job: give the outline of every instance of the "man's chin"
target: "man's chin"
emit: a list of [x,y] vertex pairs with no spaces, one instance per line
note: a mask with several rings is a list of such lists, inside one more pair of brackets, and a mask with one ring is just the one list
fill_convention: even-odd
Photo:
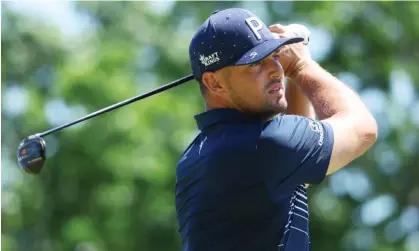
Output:
[[276,113],[285,113],[287,109],[288,105],[288,104],[285,98],[279,98],[270,104]]
[[268,118],[272,118],[276,116],[281,114],[285,114],[287,110],[287,103],[285,102],[281,102],[279,103],[271,104],[267,107],[266,108],[264,113],[264,117]]

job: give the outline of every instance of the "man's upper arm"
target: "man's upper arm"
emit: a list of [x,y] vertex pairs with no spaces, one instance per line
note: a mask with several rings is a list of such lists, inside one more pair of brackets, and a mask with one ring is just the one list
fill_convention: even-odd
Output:
[[322,121],[329,124],[333,129],[335,137],[333,149],[331,158],[327,173],[327,175],[331,174],[346,166],[352,161],[362,155],[372,144],[375,140],[375,135],[363,135],[357,132],[353,125],[354,118],[342,115],[337,115]]
[[331,158],[334,139],[334,135],[332,127],[326,122],[316,121],[312,119],[294,115],[284,115],[269,123],[264,129],[258,141],[257,148],[257,160],[262,166],[261,170],[263,179],[269,183],[277,186],[280,184],[298,185],[303,184],[318,184],[323,180],[326,174]]

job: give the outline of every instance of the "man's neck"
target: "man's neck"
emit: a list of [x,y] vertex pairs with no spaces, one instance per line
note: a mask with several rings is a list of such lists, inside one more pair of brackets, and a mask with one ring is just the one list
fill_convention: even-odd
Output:
[[235,107],[231,104],[225,100],[215,100],[207,99],[209,100],[205,100],[205,107],[206,111],[212,110],[215,109],[224,109],[222,108],[228,109],[232,109],[241,110],[236,107]]
[[208,111],[215,109],[234,109],[239,111],[250,116],[254,117],[258,117],[263,121],[268,121],[273,119],[278,114],[270,114],[272,113],[267,114],[263,114],[251,112],[241,109],[232,106],[222,105],[212,105],[208,103],[205,103],[205,110]]

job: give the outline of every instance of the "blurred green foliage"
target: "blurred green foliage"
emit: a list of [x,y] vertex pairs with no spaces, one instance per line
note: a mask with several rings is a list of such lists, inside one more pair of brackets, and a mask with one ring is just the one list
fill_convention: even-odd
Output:
[[[16,11],[12,2],[2,3],[2,173],[2,251],[49,251],[72,250],[78,251],[111,250],[172,251],[181,250],[177,229],[174,204],[175,165],[182,151],[197,132],[193,115],[204,110],[198,87],[194,81],[88,121],[45,138],[48,146],[46,166],[40,176],[29,176],[18,169],[15,152],[22,137],[59,125],[189,74],[188,45],[195,30],[214,10],[232,7],[247,7],[267,23],[304,23],[314,31],[310,46],[314,56],[324,67],[356,89],[377,118],[380,129],[379,140],[372,150],[349,166],[309,190],[313,250],[332,251],[338,250],[419,251],[419,103],[418,98],[419,21],[419,4],[414,2],[98,2],[74,2],[78,16],[71,21],[82,24],[80,33],[72,34],[39,17]],[[47,1],[37,5],[49,5]]]

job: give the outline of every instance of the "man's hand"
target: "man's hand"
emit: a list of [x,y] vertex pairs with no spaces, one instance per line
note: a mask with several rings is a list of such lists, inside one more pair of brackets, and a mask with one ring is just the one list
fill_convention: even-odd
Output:
[[[315,113],[313,107],[308,99],[302,91],[292,79],[288,78],[285,95],[288,105],[287,109],[286,114],[291,114],[298,115],[310,118],[315,119]],[[285,76],[287,77],[287,70],[292,69],[293,65],[297,64],[300,59],[298,55],[300,55],[303,59],[307,58],[311,59],[310,53],[307,47],[299,43],[297,53],[293,52],[294,48],[286,46],[280,50],[279,55],[279,59],[282,66],[285,72]],[[278,38],[289,37],[293,37],[298,35],[296,29],[301,28],[296,25],[292,25],[284,26],[277,24],[270,26],[271,32]]]
[[[305,67],[311,63],[312,61],[311,55],[307,46],[301,42],[284,46],[280,48],[279,55],[279,60],[283,68],[285,76],[292,79]],[[283,38],[294,37],[299,35],[298,25],[289,25],[285,26],[278,24],[269,26],[270,31],[279,38]]]

